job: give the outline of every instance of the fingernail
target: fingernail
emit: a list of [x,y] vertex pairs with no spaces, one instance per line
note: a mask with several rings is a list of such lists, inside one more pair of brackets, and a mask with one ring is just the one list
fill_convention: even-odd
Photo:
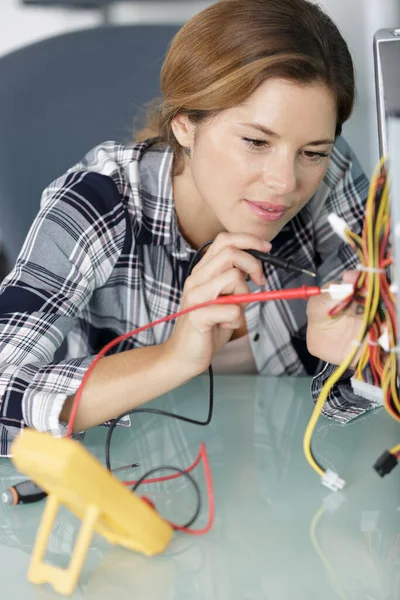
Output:
[[271,243],[267,241],[264,241],[263,243],[264,247],[266,250],[270,250],[272,247]]

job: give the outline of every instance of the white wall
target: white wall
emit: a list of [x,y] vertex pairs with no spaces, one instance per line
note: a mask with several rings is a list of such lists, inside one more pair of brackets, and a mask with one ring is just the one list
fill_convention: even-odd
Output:
[[[0,55],[34,41],[72,30],[99,25],[102,21],[100,11],[90,10],[69,10],[65,9],[28,6],[23,6],[19,0],[0,0]],[[116,5],[109,10],[114,23],[145,22],[152,22],[157,21],[173,23],[182,23],[213,2],[205,0],[182,2],[171,0],[167,7],[165,2],[157,2],[157,0],[146,0],[146,3],[132,2]]]
[[10,51],[35,41],[68,31],[97,25],[100,21],[99,16],[93,11],[69,11],[52,9],[52,10],[41,7],[24,7],[20,4],[20,0],[0,0],[0,56]]
[[355,110],[351,118],[344,128],[344,134],[355,150],[363,167],[370,176],[378,160],[378,144],[376,106],[373,59],[373,34],[379,29],[400,26],[400,0],[319,0],[321,4],[339,27],[348,44],[355,63],[358,98]]
[[[377,161],[378,153],[372,44],[373,34],[378,28],[400,26],[400,0],[319,0],[340,28],[348,43],[355,62],[359,98],[354,114],[343,131],[357,153],[365,170],[370,174]],[[57,9],[22,7],[19,0],[0,0],[0,55],[34,41],[66,31],[99,25],[101,21],[100,15],[94,11],[70,11]],[[126,3],[113,7],[111,14],[113,21],[117,23],[160,21],[181,23],[206,6],[211,4],[211,0],[202,0],[182,2],[172,0],[168,7],[163,3],[151,0],[144,3]]]
[[157,0],[148,0],[142,3],[136,3],[133,1],[121,3],[114,6],[111,10],[111,15],[114,22],[122,23],[129,22],[148,22],[161,21],[167,23],[184,23],[197,13],[213,3],[212,0],[187,0],[186,2],[170,0],[167,6],[165,2],[157,2]]

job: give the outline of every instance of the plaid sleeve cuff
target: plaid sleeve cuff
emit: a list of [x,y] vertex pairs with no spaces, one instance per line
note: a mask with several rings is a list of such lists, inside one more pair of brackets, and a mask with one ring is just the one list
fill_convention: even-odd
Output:
[[[346,424],[370,410],[381,407],[381,404],[360,398],[354,394],[343,393],[348,389],[351,389],[350,378],[354,372],[347,370],[338,382],[330,391],[327,399],[322,410],[323,415],[342,424]],[[313,402],[316,402],[324,384],[327,380],[336,370],[338,366],[326,363],[321,372],[313,378],[311,386],[311,393]]]
[[59,418],[62,408],[67,397],[65,393],[38,392],[29,398],[29,402],[23,400],[22,405],[22,409],[24,425],[42,432],[50,433],[56,437],[62,437],[66,430],[67,424],[60,422]]
[[[60,414],[63,406],[68,396],[64,393],[38,392],[29,396],[29,401],[23,400],[22,407],[24,425],[42,432],[46,432],[51,434],[56,437],[65,437],[68,425],[68,423],[59,420]],[[118,425],[128,427],[132,424],[128,415],[118,421]],[[83,439],[84,433],[83,431],[72,436],[75,439]],[[106,421],[103,426],[110,426],[111,421]]]

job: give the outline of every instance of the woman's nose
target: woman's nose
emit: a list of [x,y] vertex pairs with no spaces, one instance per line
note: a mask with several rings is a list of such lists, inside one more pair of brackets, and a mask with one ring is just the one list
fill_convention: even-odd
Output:
[[277,157],[273,160],[268,160],[268,163],[263,171],[263,177],[265,185],[272,190],[278,195],[286,195],[292,192],[296,189],[297,185],[295,166],[292,160],[287,157]]

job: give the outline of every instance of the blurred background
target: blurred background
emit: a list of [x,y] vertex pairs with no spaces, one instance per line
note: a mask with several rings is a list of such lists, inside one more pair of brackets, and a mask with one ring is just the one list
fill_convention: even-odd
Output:
[[[143,101],[158,93],[155,83],[166,44],[178,27],[213,2],[204,0],[0,0],[0,74],[3,88],[0,92],[0,127],[3,139],[0,143],[0,231],[13,264],[39,203],[40,190],[75,162],[96,143],[108,139],[126,140],[135,113]],[[350,48],[355,63],[358,93],[357,105],[350,121],[345,125],[344,134],[354,149],[366,173],[370,176],[378,159],[378,141],[373,56],[373,35],[377,29],[400,27],[400,0],[319,0],[322,6],[338,25]],[[126,31],[124,67],[113,68],[123,51],[114,47],[110,33],[100,43],[99,36],[76,36],[76,44],[85,43],[82,38],[97,38],[90,47],[76,54],[74,64],[70,47],[70,72],[77,64],[83,75],[97,69],[96,82],[82,80],[90,87],[80,105],[81,88],[75,76],[75,82],[63,80],[54,50],[57,44],[43,43],[39,52],[29,45],[70,32],[105,29],[136,24],[137,45],[140,49],[140,64],[134,56],[135,50],[131,32]],[[26,174],[20,182],[17,196],[15,178],[19,176],[21,148],[25,151]],[[91,114],[94,98],[101,98],[103,113]],[[70,130],[77,111],[84,127],[79,131]],[[119,116],[119,123],[105,124],[109,111]],[[106,55],[104,48],[108,38],[114,63]],[[115,105],[116,88],[124,98],[119,107]],[[104,99],[102,89],[95,97],[95,83],[111,95]],[[119,68],[122,74],[117,84],[111,79]],[[48,85],[48,92],[43,92],[43,81]],[[14,195],[17,209],[11,210]],[[132,81],[129,88],[126,81],[132,74]],[[59,45],[60,58],[66,56]],[[148,87],[141,97],[140,87]],[[64,118],[64,124],[60,124],[60,113]],[[109,89],[114,85],[113,96]],[[20,206],[28,209],[21,212]]]
[[[0,56],[20,47],[39,40],[62,33],[79,29],[102,26],[105,22],[113,24],[144,23],[166,23],[181,24],[213,2],[202,0],[122,0],[0,0]],[[370,175],[378,157],[375,98],[372,47],[373,34],[379,28],[400,26],[400,0],[320,0],[319,4],[323,6],[339,26],[349,45],[356,65],[358,91],[359,95],[357,107],[351,120],[345,128],[345,134],[357,153],[365,170]]]

